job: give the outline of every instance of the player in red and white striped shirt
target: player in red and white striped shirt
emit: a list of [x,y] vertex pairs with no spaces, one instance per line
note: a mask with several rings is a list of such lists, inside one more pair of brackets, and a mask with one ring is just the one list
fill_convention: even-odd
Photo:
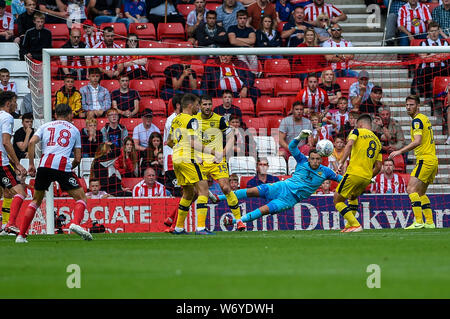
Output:
[[151,198],[158,197],[169,196],[169,194],[164,185],[163,185],[156,181],[156,174],[153,168],[150,167],[145,170],[144,175],[144,179],[133,187],[132,193],[134,198]]
[[[74,209],[74,217],[70,226],[69,230],[76,233],[86,240],[92,240],[92,235],[79,225],[84,217],[84,212],[87,207],[87,199],[84,190],[79,184],[77,176],[71,171],[81,162],[81,139],[79,130],[71,123],[73,116],[72,110],[68,104],[58,104],[55,108],[56,121],[49,122],[39,127],[31,139],[29,143],[28,153],[29,157],[29,175],[36,176],[35,183],[35,190],[32,201],[28,206],[24,214],[19,235],[16,239],[16,243],[27,243],[26,234],[37,209],[41,204],[46,191],[52,182],[58,182],[62,190],[67,192],[76,202]],[[42,140],[42,155],[37,172],[34,163],[35,145]],[[70,156],[73,149],[74,153],[74,159],[72,163],[70,161]]]
[[307,87],[299,91],[297,95],[297,100],[303,103],[306,107],[310,108],[310,112],[321,112],[328,108],[330,103],[329,104],[328,95],[326,91],[318,87],[318,80],[316,75],[310,74],[307,78]]
[[431,14],[428,8],[425,4],[418,2],[418,0],[408,0],[408,2],[399,9],[397,23],[398,27],[400,31],[409,37],[405,38],[404,35],[400,35],[400,40],[399,44],[403,46],[408,45],[410,40],[414,39],[414,36],[419,36],[422,38],[426,38],[427,26],[432,18]]
[[382,172],[375,177],[375,183],[371,184],[371,193],[378,193],[382,194],[391,193],[399,194],[402,193],[406,193],[406,184],[404,179],[400,176],[394,172],[394,161],[390,159],[386,159],[383,165]]
[[327,15],[330,19],[331,23],[336,23],[340,21],[345,21],[347,18],[346,14],[332,4],[326,3],[322,0],[313,0],[313,3],[309,4],[305,7],[305,22],[319,27],[319,21],[316,20],[318,16],[323,13]]

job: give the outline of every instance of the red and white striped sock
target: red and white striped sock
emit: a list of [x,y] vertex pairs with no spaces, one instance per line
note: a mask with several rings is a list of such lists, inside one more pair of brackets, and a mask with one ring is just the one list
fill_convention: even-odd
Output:
[[25,237],[29,227],[33,219],[38,206],[37,206],[35,202],[31,202],[26,209],[23,218],[22,222],[20,226],[20,230],[19,235]]
[[10,215],[9,220],[7,226],[16,226],[16,220],[19,214],[20,210],[21,207],[24,200],[24,197],[20,194],[16,194],[13,198],[10,209]]

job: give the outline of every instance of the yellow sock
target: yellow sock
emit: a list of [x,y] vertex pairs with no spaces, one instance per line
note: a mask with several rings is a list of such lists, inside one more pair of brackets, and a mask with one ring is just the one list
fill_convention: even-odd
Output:
[[360,224],[353,214],[350,210],[350,209],[345,203],[341,202],[340,202],[335,205],[336,208],[339,212],[346,220],[348,225],[350,225],[347,227],[356,227],[360,226]]
[[425,218],[425,222],[428,224],[433,224],[433,216],[429,198],[428,199],[427,195],[424,195],[420,197],[421,205],[423,214]]
[[206,220],[208,208],[207,204],[208,202],[208,197],[206,196],[198,196],[196,208],[197,216],[197,229],[204,229],[206,226]]
[[411,203],[413,212],[415,217],[415,221],[418,223],[422,224],[423,222],[422,209],[422,205],[420,197],[418,194],[419,193],[410,193],[409,196]]
[[2,216],[3,224],[5,224],[9,221],[10,209],[11,204],[12,200],[12,198],[4,198],[2,204]]
[[237,197],[234,192],[231,191],[231,192],[226,195],[227,203],[235,219],[237,220],[241,219],[241,213],[238,200]]
[[185,220],[189,212],[189,209],[192,202],[184,198],[181,198],[179,205],[178,212],[178,214],[176,226],[178,228],[183,228],[184,230],[184,226]]

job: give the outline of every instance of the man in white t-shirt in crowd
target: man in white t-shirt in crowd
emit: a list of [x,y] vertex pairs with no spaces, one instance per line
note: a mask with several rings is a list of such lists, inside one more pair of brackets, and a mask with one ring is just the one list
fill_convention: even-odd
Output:
[[87,194],[86,192],[86,197],[89,199],[100,199],[104,198],[111,197],[111,195],[104,191],[100,190],[100,181],[97,179],[91,179],[89,183],[89,190],[90,190]]
[[132,137],[135,144],[136,151],[145,152],[148,146],[148,142],[150,135],[154,132],[160,133],[159,129],[156,125],[152,123],[153,113],[151,109],[145,109],[142,113],[142,122],[134,128]]
[[371,193],[376,193],[380,194],[393,193],[397,194],[406,193],[406,185],[405,180],[401,176],[394,172],[394,161],[391,159],[386,159],[384,162],[381,173],[377,175],[375,179],[375,183],[371,183]]
[[153,168],[149,167],[144,172],[143,180],[134,186],[132,193],[134,198],[152,198],[157,197],[170,196],[170,192],[166,190],[165,186],[156,181],[156,173]]
[[186,19],[187,31],[188,38],[194,37],[193,36],[193,35],[197,27],[202,23],[206,23],[206,14],[208,10],[207,11],[205,7],[206,5],[206,1],[204,0],[195,0],[194,3],[195,9],[193,10],[188,14]]

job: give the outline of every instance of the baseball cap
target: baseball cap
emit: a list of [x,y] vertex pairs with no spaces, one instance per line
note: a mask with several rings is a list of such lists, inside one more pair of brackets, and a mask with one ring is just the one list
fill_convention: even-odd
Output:
[[372,90],[374,93],[382,93],[382,88],[379,86],[377,85],[373,87]]
[[6,6],[6,2],[4,0],[0,0],[0,8],[5,8]]
[[369,78],[369,73],[365,70],[361,70],[363,71],[360,71],[358,75],[358,79],[365,78]]
[[147,109],[144,109],[142,113],[142,117],[153,117],[153,113],[151,109],[145,108]]

